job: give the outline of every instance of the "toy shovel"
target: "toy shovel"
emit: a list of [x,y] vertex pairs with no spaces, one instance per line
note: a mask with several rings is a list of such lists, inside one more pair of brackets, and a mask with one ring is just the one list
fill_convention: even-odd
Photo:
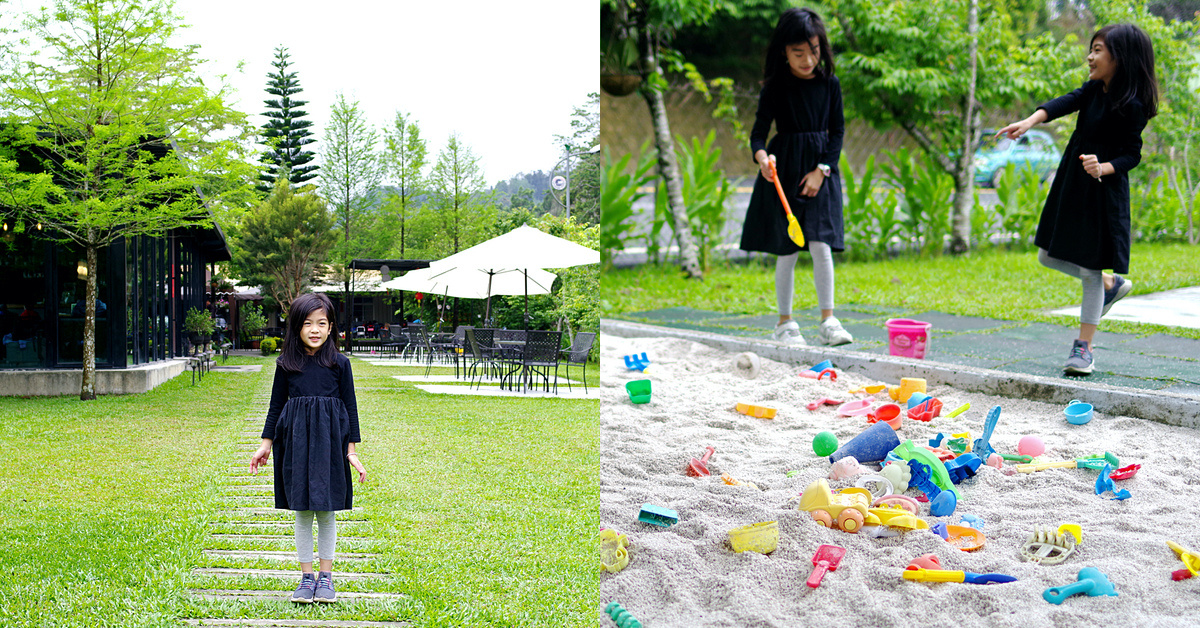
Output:
[[695,477],[711,475],[706,466],[708,460],[714,452],[714,448],[710,446],[706,448],[706,453],[699,459],[693,458],[689,463],[687,471],[687,475]]
[[1184,564],[1186,568],[1172,572],[1172,579],[1176,581],[1190,578],[1200,573],[1200,553],[1190,551],[1171,541],[1167,541],[1167,545],[1172,549]]
[[785,194],[781,185],[774,161],[768,160],[773,181],[778,194],[787,216],[788,222],[788,227],[787,232],[790,239],[799,246],[804,247],[805,241],[801,228],[791,210]]
[[812,560],[815,568],[805,583],[812,588],[817,588],[820,584],[826,571],[835,571],[846,551],[845,548],[831,545],[821,545]]

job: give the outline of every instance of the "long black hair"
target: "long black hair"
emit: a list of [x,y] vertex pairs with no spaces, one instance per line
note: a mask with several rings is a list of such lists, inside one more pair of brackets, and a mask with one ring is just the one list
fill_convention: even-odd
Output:
[[277,360],[277,365],[286,370],[296,372],[303,370],[305,362],[309,357],[301,336],[304,321],[315,311],[324,310],[329,326],[329,335],[325,341],[312,356],[323,366],[330,368],[335,366],[338,352],[336,348],[338,335],[334,307],[331,301],[326,295],[319,293],[308,293],[300,296],[292,302],[286,320],[286,331],[280,356]]
[[820,61],[814,73],[824,78],[834,75],[834,61],[824,23],[816,12],[810,9],[793,7],[784,12],[779,19],[767,51],[764,72],[764,80],[769,83],[782,73],[790,73],[786,60],[785,50],[788,45],[806,43],[811,45],[811,39],[816,37],[818,41]]
[[1089,43],[1089,50],[1097,39],[1103,41],[1116,65],[1113,76],[1109,82],[1108,93],[1115,109],[1124,110],[1133,102],[1140,103],[1148,120],[1157,114],[1158,89],[1155,73],[1154,53],[1151,39],[1142,29],[1132,24],[1118,24],[1103,27],[1094,34]]

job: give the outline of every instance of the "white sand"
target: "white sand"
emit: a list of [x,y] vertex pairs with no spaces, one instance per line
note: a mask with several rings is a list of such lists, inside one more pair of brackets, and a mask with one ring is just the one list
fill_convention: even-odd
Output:
[[[1099,413],[1085,426],[1066,424],[1061,406],[934,388],[929,391],[951,409],[969,401],[973,408],[961,416],[925,424],[906,420],[898,436],[923,446],[934,434],[968,431],[979,438],[985,413],[996,404],[1004,408],[991,443],[999,452],[1015,454],[1019,438],[1033,433],[1046,441],[1042,461],[1064,460],[1108,450],[1117,455],[1122,465],[1142,463],[1138,476],[1115,484],[1132,492],[1132,499],[1117,502],[1095,494],[1096,470],[1060,469],[1008,476],[989,466],[958,486],[963,496],[953,516],[934,519],[922,503],[922,519],[957,524],[965,512],[985,519],[986,546],[974,552],[960,551],[925,529],[882,540],[821,527],[796,506],[796,496],[813,480],[829,475],[830,462],[813,454],[811,440],[818,431],[832,430],[843,443],[868,426],[864,417],[841,418],[830,405],[811,413],[804,406],[822,395],[849,400],[848,389],[877,382],[840,371],[837,383],[798,378],[800,367],[764,360],[759,378],[745,380],[733,373],[733,355],[683,340],[604,337],[602,343],[601,484],[600,524],[629,535],[631,564],[618,574],[601,573],[601,607],[616,600],[647,627],[839,626],[1100,626],[1200,626],[1200,577],[1172,582],[1170,573],[1184,566],[1166,544],[1167,539],[1200,552],[1200,451],[1195,430]],[[1083,544],[1066,563],[1046,567],[1021,560],[1020,550],[1035,524],[1056,527],[1069,521],[1083,525]],[[1014,575],[1018,582],[987,585],[904,581],[900,574],[911,558],[935,552],[945,569]],[[732,552],[726,533],[732,528],[768,520],[779,521],[780,545],[771,555]],[[1080,568],[1096,567],[1115,584],[1118,597],[1075,595],[1059,606],[1042,600],[1043,589],[1075,583]],[[653,398],[649,404],[633,406],[624,390],[625,382],[645,376],[625,369],[621,355],[644,352],[652,359]],[[847,550],[838,570],[827,574],[818,590],[805,586],[818,545],[840,545]],[[664,529],[636,520],[643,502],[678,510],[680,523]],[[688,478],[684,466],[711,444],[717,450],[708,463],[711,477]],[[733,411],[738,401],[779,408],[774,420],[752,418]],[[720,473],[757,484],[763,491],[723,484]],[[834,489],[853,485],[853,480],[830,481]],[[801,471],[788,479],[785,469]],[[599,626],[613,625],[603,616]]]

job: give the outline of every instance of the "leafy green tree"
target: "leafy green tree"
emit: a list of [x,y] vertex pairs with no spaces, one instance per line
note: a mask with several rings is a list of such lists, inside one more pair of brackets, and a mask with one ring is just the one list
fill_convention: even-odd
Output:
[[[320,174],[322,185],[321,191],[335,212],[337,227],[342,231],[343,239],[334,249],[332,259],[341,265],[339,273],[344,284],[345,304],[351,303],[349,293],[350,271],[347,267],[359,252],[354,237],[372,233],[364,228],[364,222],[373,221],[371,210],[375,207],[382,174],[382,165],[376,150],[377,134],[367,122],[357,102],[347,102],[344,95],[339,93],[326,128],[322,148],[323,164]],[[348,347],[352,337],[348,333],[346,340]],[[347,307],[347,318],[352,314]]]
[[289,55],[285,46],[275,48],[274,72],[268,73],[267,93],[277,97],[263,101],[269,109],[262,114],[269,119],[263,126],[263,139],[261,143],[267,146],[267,151],[263,153],[260,160],[266,168],[266,172],[260,174],[259,178],[263,183],[257,188],[262,192],[271,194],[275,181],[281,176],[287,178],[293,186],[300,185],[316,177],[319,166],[310,163],[316,155],[304,147],[316,141],[310,138],[312,121],[302,119],[308,114],[301,109],[308,101],[292,99],[302,91],[295,72],[289,72]]
[[399,257],[403,259],[405,255],[406,224],[414,197],[423,193],[426,185],[423,171],[427,163],[427,143],[420,135],[419,125],[410,115],[397,111],[392,127],[385,131],[386,150],[383,159],[387,173],[394,181],[397,193],[388,197],[388,210],[398,221],[400,235],[398,239]]
[[436,250],[444,256],[455,253],[483,240],[484,236],[495,221],[495,209],[484,190],[485,184],[479,164],[479,159],[457,134],[451,134],[446,146],[439,154],[438,159],[432,169],[429,179],[432,202],[431,208],[437,228],[439,244]]
[[662,69],[661,55],[670,45],[674,32],[686,26],[701,25],[708,21],[718,8],[726,4],[721,0],[647,0],[641,3],[630,0],[603,0],[612,11],[616,24],[615,31],[617,40],[633,42],[640,56],[638,68],[642,78],[640,92],[649,107],[654,130],[660,174],[664,180],[668,199],[667,217],[679,239],[681,263],[684,272],[691,278],[702,278],[703,274],[699,264],[698,249],[688,227],[689,223],[682,193],[682,181],[663,95],[667,85]]
[[895,125],[903,129],[940,168],[955,178],[952,219],[952,250],[960,253],[969,249],[973,192],[974,148],[978,143],[982,124],[979,113],[982,106],[1001,108],[1059,95],[1079,84],[1071,70],[1080,66],[1072,44],[1074,37],[1059,41],[1049,34],[1025,39],[1015,30],[1003,0],[972,0],[967,3],[951,0],[830,0],[826,20],[833,46],[839,50],[838,71],[849,116],[857,116],[879,127]]
[[65,0],[26,15],[22,27],[30,45],[15,50],[0,79],[0,111],[6,111],[20,149],[40,161],[40,172],[22,172],[12,160],[0,157],[0,212],[45,225],[47,236],[82,247],[86,251],[87,277],[81,400],[95,399],[95,340],[98,250],[137,235],[163,235],[171,229],[212,225],[213,217],[207,206],[244,201],[253,196],[254,170],[242,148],[247,132],[243,115],[224,105],[224,94],[209,91],[192,69],[200,64],[197,45],[177,45],[173,39],[183,24],[166,0]]
[[303,293],[316,277],[322,273],[325,256],[337,240],[333,216],[322,199],[308,186],[299,192],[293,191],[285,179],[280,179],[269,197],[254,211],[245,217],[239,237],[234,242],[238,277],[250,285],[261,285],[286,311],[293,300]]

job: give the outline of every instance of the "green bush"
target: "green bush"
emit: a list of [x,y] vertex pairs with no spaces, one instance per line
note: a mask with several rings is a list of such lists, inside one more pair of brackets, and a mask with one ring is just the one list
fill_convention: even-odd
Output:
[[601,198],[600,243],[604,264],[609,267],[614,255],[624,250],[627,241],[634,237],[633,204],[648,193],[638,190],[648,185],[654,180],[655,151],[648,150],[648,141],[642,146],[635,172],[631,175],[623,172],[633,157],[630,153],[613,162],[607,150],[604,151],[604,165],[601,171]]
[[184,327],[185,331],[197,333],[202,335],[211,334],[215,328],[215,324],[209,313],[205,310],[193,307],[188,309],[185,316],[185,322]]
[[266,337],[260,343],[260,351],[264,356],[273,354],[278,347],[279,342],[278,339],[271,337]]

